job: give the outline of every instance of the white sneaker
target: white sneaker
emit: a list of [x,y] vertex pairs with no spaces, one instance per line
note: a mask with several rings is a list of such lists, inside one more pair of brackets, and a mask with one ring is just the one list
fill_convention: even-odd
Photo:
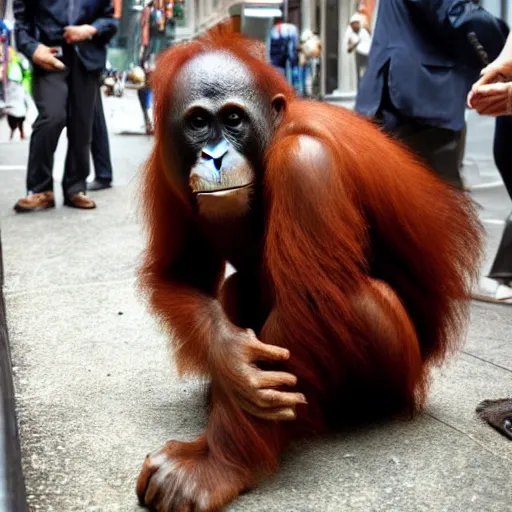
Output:
[[472,298],[475,300],[500,304],[512,305],[512,287],[500,283],[493,279],[487,278],[481,278],[476,289],[472,294]]

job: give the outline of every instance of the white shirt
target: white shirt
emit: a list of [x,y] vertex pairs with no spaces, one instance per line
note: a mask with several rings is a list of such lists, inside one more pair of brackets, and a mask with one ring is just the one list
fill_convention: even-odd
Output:
[[361,55],[368,56],[370,51],[371,43],[371,36],[366,28],[361,27],[358,33],[354,32],[351,26],[349,25],[346,32],[345,37],[347,45],[351,44],[352,45],[357,44],[355,51]]

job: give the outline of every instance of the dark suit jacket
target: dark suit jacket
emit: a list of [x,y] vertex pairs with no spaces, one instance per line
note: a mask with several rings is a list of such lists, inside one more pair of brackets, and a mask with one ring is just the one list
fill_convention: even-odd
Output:
[[[73,45],[77,54],[86,68],[91,71],[101,70],[105,67],[107,44],[116,32],[117,28],[117,21],[113,17],[113,9],[110,0],[75,0],[74,19],[69,22],[73,25],[89,24],[97,28],[98,32],[92,39]],[[45,44],[54,43],[55,45],[62,44],[62,33],[59,40],[49,41],[45,39],[44,25],[38,13],[38,6],[43,4],[46,0],[14,0],[15,29],[17,46],[20,51],[30,59],[36,48],[41,41]]]
[[422,124],[455,130],[463,129],[466,96],[483,65],[467,38],[468,32],[474,32],[491,57],[496,57],[504,43],[504,39],[496,19],[486,11],[467,0],[381,0],[367,69],[360,86],[356,106],[358,112],[371,117],[375,116],[381,105],[385,83],[389,92],[389,99],[402,117]]

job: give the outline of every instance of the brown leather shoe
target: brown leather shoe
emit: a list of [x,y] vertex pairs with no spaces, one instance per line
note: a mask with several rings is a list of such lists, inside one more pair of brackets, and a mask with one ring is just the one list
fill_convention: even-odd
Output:
[[64,205],[67,206],[80,209],[93,209],[97,207],[94,201],[88,197],[82,192],[71,195],[69,198],[65,198]]
[[20,213],[25,212],[37,211],[41,210],[55,207],[54,194],[52,191],[39,193],[31,194],[26,197],[21,199],[16,203],[14,207],[15,211]]

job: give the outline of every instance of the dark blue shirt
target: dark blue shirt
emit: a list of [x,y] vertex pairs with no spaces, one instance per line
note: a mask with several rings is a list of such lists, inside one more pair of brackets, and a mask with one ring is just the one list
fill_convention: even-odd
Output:
[[14,0],[13,7],[16,22],[15,27],[17,45],[19,50],[30,59],[39,44],[54,45],[59,45],[63,43],[63,33],[66,26],[88,24],[93,26],[97,29],[97,33],[92,40],[87,40],[73,45],[84,65],[89,71],[102,69],[105,63],[106,55],[106,45],[115,33],[117,29],[117,20],[113,19],[113,9],[110,0]]
[[62,40],[64,28],[71,24],[69,12],[70,4],[70,0],[36,0],[30,3],[34,3],[34,22],[36,30],[40,30],[41,39],[47,39],[50,41],[58,41]]

